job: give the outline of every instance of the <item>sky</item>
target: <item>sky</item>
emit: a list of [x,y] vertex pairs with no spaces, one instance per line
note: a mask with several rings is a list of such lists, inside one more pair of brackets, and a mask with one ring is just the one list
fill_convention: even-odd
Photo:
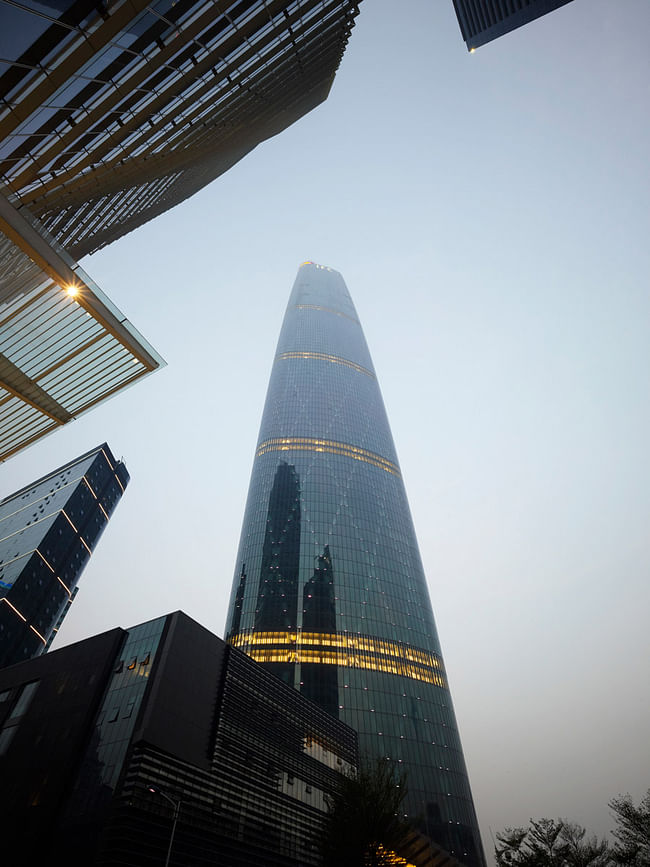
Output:
[[298,266],[307,259],[341,270],[357,307],[381,385],[419,539],[486,852],[492,849],[491,834],[534,817],[568,817],[602,836],[614,826],[606,803],[621,792],[638,800],[650,786],[650,579],[650,415],[649,176],[650,4],[645,0],[578,0],[468,55],[449,0],[365,0],[328,101],[255,151],[193,198],[81,263],[85,269],[169,363],[167,367],[8,461],[2,468],[4,496],[105,440],[126,463],[132,480],[88,566],[55,648],[119,625],[127,627],[179,608],[222,636],[260,419],[280,325]]

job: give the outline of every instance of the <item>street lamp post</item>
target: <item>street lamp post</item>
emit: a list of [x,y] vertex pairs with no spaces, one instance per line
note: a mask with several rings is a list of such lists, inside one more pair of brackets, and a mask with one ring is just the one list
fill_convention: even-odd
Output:
[[157,786],[150,783],[147,787],[148,791],[161,796],[171,803],[174,809],[172,828],[167,853],[165,863],[165,867],[169,867],[172,848],[178,819],[182,802],[181,800],[175,800],[169,796],[161,789]]

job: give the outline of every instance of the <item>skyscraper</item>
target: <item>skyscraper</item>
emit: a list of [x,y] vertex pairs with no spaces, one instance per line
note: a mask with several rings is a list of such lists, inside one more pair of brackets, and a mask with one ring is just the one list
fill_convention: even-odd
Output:
[[50,645],[76,593],[80,575],[129,481],[129,475],[124,464],[113,457],[108,445],[104,443],[1,501],[0,506],[0,668],[39,655]]
[[453,0],[462,35],[467,47],[471,51],[568,3],[571,0],[501,0],[497,3],[492,0]]
[[263,414],[244,519],[227,627],[229,641],[359,732],[360,755],[385,756],[408,775],[408,811],[434,841],[463,862],[476,867],[484,862],[478,827],[432,610],[398,461],[377,380],[356,311],[340,273],[308,261],[299,270],[282,327]]

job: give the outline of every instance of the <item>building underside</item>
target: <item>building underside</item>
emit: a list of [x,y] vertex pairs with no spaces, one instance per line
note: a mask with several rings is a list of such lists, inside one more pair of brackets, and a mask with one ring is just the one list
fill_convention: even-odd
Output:
[[165,362],[75,262],[26,211],[17,211],[4,197],[0,196],[0,462],[43,436],[59,428],[114,394],[163,366]]
[[5,459],[165,363],[77,265],[78,261],[188,198],[227,170],[265,139],[274,136],[327,98],[359,8],[349,0],[160,0],[113,0],[102,4],[92,0],[0,0],[0,409],[0,461]]
[[455,9],[462,35],[469,51],[473,51],[477,48],[514,30],[570,2],[570,0],[498,0],[453,0]]
[[220,0],[132,0],[101,5],[91,0],[44,0],[52,16],[35,12],[18,3],[0,0],[8,35],[13,41],[12,62],[0,62],[0,178],[13,205],[27,207],[53,237],[76,259],[100,248],[187,198],[228,169],[261,142],[278,133],[327,98],[359,7],[349,0],[242,0],[233,3]]

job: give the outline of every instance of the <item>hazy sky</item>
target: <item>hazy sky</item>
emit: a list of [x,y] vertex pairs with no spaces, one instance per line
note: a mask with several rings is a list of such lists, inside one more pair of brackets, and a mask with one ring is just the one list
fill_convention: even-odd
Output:
[[9,461],[3,468],[5,495],[104,440],[126,461],[132,481],[81,580],[80,591],[55,647],[118,625],[127,626],[179,608],[222,635],[259,422],[279,329],[298,265],[307,258],[342,271],[355,301],[379,377],[415,519],[486,850],[491,851],[490,830],[526,823],[530,816],[567,816],[604,835],[612,826],[606,801],[628,791],[638,800],[650,785],[650,531],[650,330],[648,201],[650,4],[645,0],[579,0],[469,55],[461,39],[451,0],[365,0],[329,100],[184,204],[83,262],[87,271],[169,362],[165,369]]

